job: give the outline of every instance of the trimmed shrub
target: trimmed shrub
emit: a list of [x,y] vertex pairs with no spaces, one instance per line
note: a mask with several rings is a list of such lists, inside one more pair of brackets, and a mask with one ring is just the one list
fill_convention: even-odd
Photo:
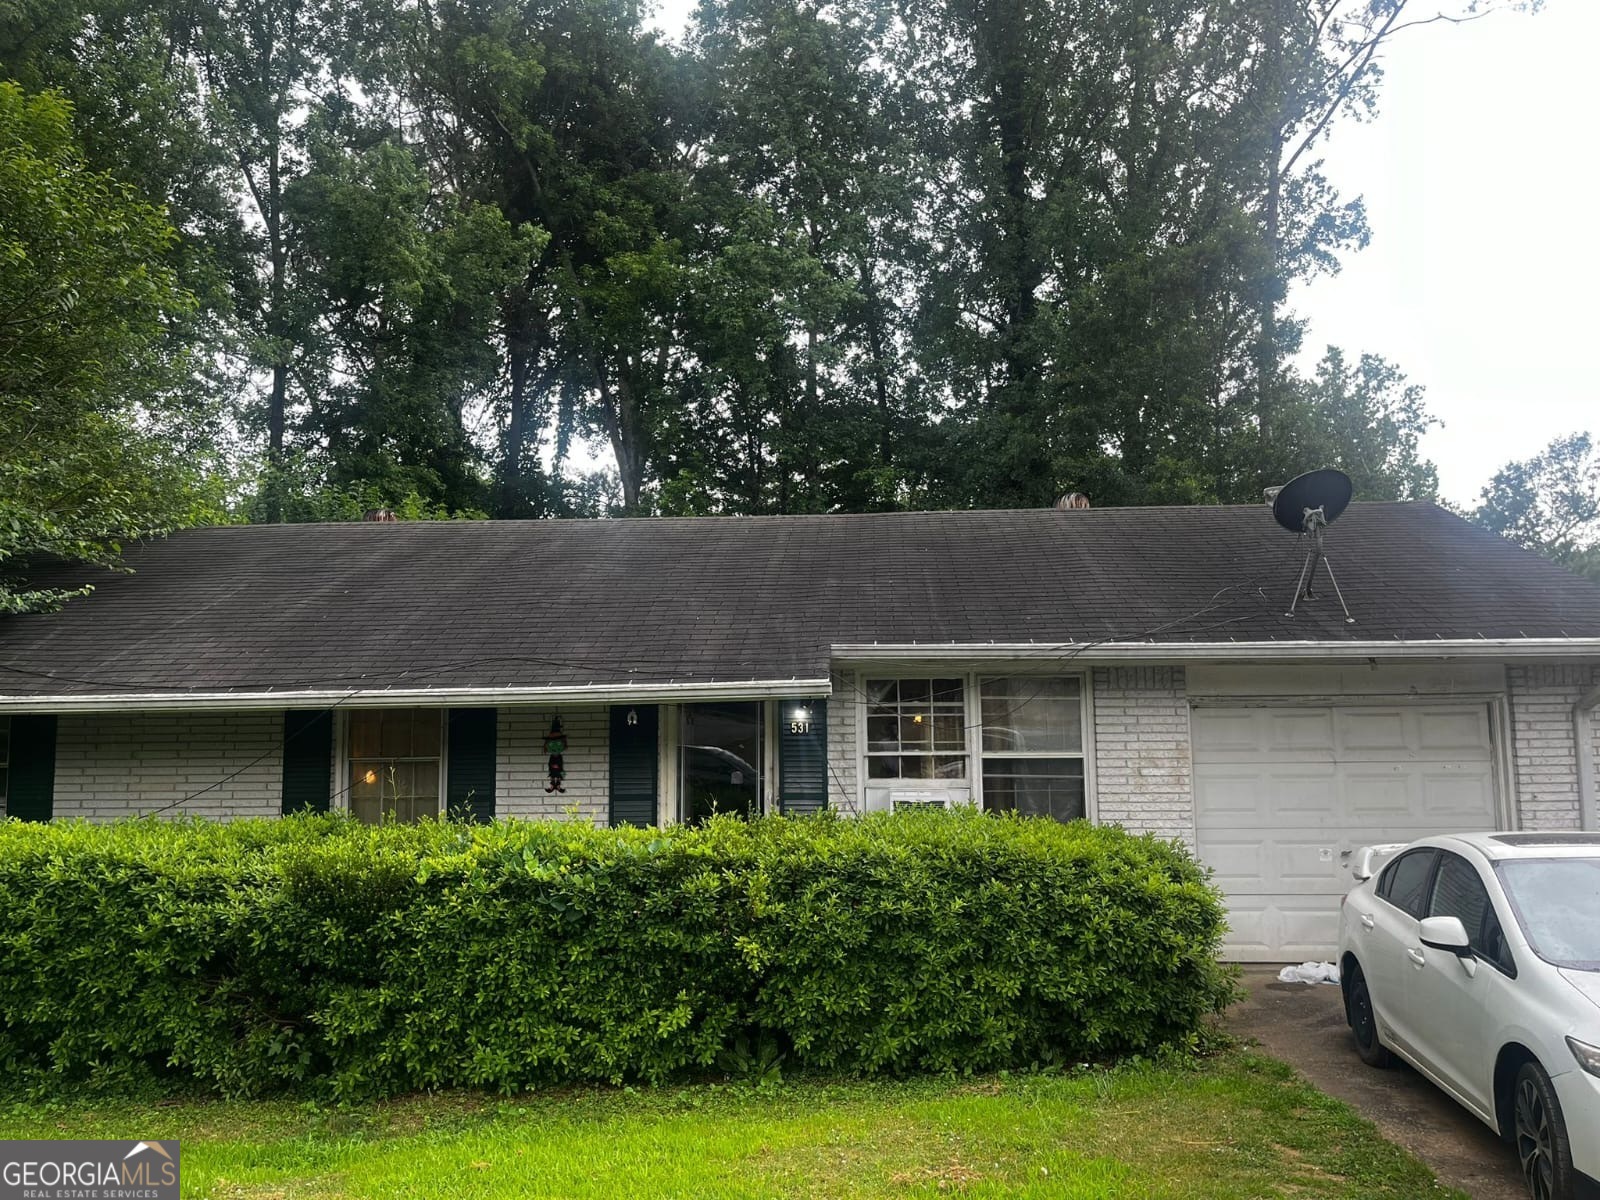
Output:
[[0,825],[0,1067],[14,1079],[84,1080],[117,1086],[191,1081],[233,1096],[294,1089],[349,1097],[456,1086],[510,1091],[566,1081],[658,1080],[711,1066],[732,1047],[778,1047],[791,1065],[850,1072],[975,1070],[1146,1053],[1187,1040],[1232,996],[1231,976],[1215,960],[1225,923],[1219,897],[1181,846],[1108,828],[962,813],[916,813],[858,819],[719,819],[702,828],[598,829],[577,822],[365,827],[337,817],[296,817],[273,822]]

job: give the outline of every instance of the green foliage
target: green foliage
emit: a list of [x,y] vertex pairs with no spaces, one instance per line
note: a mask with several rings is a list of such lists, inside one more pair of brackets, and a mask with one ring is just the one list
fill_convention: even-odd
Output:
[[[52,93],[30,95],[14,84],[0,82],[0,563],[49,556],[111,564],[124,541],[215,514],[213,499],[196,486],[186,427],[193,416],[172,400],[185,363],[171,358],[167,323],[184,319],[192,306],[166,257],[176,235],[159,210],[139,201],[128,187],[87,166],[72,134],[70,105]],[[65,598],[61,593],[13,590],[0,578],[0,614],[52,606]]]
[[274,822],[0,825],[0,958],[0,1064],[12,1078],[122,1085],[188,1079],[233,1095],[295,1088],[350,1097],[461,1085],[509,1092],[568,1080],[655,1080],[714,1067],[770,1082],[784,1065],[852,1072],[966,1071],[1149,1052],[1189,1040],[1233,992],[1215,957],[1224,925],[1220,899],[1181,847],[1111,829],[972,814],[711,822],[700,828],[602,830],[576,823],[364,827],[338,818],[292,818]]
[[1545,450],[1530,459],[1511,462],[1498,471],[1483,491],[1479,506],[1470,514],[1472,520],[1522,546],[1533,549],[1582,574],[1600,580],[1600,454],[1588,433],[1576,433],[1554,439]]

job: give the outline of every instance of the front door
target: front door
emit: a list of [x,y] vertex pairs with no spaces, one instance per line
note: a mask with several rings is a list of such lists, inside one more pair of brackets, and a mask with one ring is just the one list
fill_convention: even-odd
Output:
[[689,704],[681,708],[680,745],[680,794],[684,821],[698,824],[716,813],[733,813],[746,818],[762,813],[763,710],[760,702]]

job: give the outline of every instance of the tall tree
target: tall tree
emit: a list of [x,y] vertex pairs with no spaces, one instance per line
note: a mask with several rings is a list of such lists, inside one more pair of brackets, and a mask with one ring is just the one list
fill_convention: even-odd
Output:
[[306,171],[285,192],[286,230],[297,280],[296,323],[312,331],[303,361],[323,383],[309,399],[302,429],[308,452],[326,464],[324,478],[336,490],[367,486],[392,505],[414,494],[421,503],[455,510],[487,508],[481,449],[471,427],[498,375],[499,355],[492,335],[498,297],[528,273],[544,239],[533,229],[512,230],[498,210],[436,194],[410,151],[386,138],[359,150],[325,127],[311,138]]
[[1526,460],[1512,461],[1498,471],[1484,489],[1471,519],[1518,544],[1540,552],[1581,573],[1600,580],[1600,452],[1587,432],[1555,438],[1544,451]]
[[0,614],[51,606],[66,598],[62,593],[23,590],[3,580],[4,568],[40,555],[113,564],[124,541],[184,523],[207,509],[193,486],[195,445],[186,421],[170,402],[184,365],[168,354],[163,325],[189,311],[193,299],[180,288],[167,256],[176,235],[159,211],[139,201],[126,185],[88,167],[71,134],[69,105],[52,93],[27,94],[16,84],[0,82]]

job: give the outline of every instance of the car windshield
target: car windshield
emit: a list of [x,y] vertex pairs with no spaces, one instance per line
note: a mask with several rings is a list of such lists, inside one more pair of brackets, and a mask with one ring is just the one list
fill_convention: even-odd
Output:
[[1508,860],[1497,864],[1497,870],[1523,932],[1536,955],[1555,966],[1588,971],[1600,971],[1600,858],[1573,858]]

